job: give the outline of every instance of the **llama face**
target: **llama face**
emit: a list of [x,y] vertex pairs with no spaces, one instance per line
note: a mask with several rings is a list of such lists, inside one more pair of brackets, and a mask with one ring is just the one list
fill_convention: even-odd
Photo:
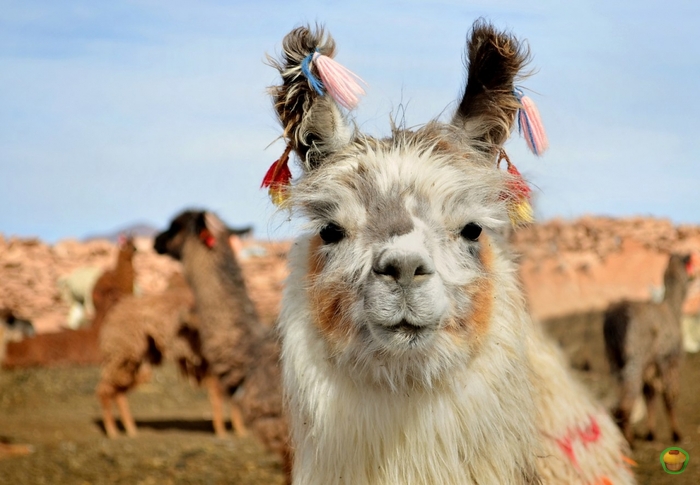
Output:
[[527,53],[513,37],[495,31],[489,24],[476,23],[468,44],[468,82],[453,118],[445,123],[434,121],[415,131],[395,129],[390,139],[378,140],[361,134],[332,98],[312,87],[308,77],[309,62],[317,55],[332,56],[336,46],[322,29],[296,28],[284,38],[282,60],[272,62],[282,75],[282,83],[269,89],[289,147],[298,155],[304,173],[289,190],[289,207],[302,213],[310,221],[305,282],[292,282],[303,286],[313,326],[326,345],[329,358],[350,368],[346,375],[397,386],[418,384],[431,385],[451,364],[470,359],[490,330],[493,294],[498,288],[498,270],[495,266],[498,231],[508,221],[504,199],[507,175],[497,169],[497,156],[512,127],[519,102],[514,92],[514,79],[527,60]]
[[202,231],[207,229],[207,221],[215,217],[203,211],[187,210],[181,213],[173,219],[168,229],[160,233],[155,237],[154,244],[154,250],[160,254],[166,254],[177,260],[182,259],[182,253],[188,234],[201,235]]
[[441,133],[442,126],[432,125],[414,133],[402,133],[391,140],[354,145],[335,160],[302,181],[294,188],[293,201],[311,222],[311,234],[308,255],[308,290],[315,325],[336,356],[356,366],[378,359],[384,363],[386,371],[405,374],[408,367],[415,367],[408,373],[439,372],[453,361],[469,357],[488,328],[494,274],[492,241],[507,221],[505,206],[501,200],[502,178],[498,172],[480,163],[483,154],[464,146],[453,146]]

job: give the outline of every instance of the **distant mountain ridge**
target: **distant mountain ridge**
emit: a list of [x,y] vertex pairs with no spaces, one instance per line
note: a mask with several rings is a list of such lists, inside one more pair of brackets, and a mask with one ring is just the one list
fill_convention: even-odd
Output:
[[[154,238],[162,229],[155,226],[147,222],[136,222],[108,232],[91,234],[86,236],[81,241],[88,242],[96,240],[107,240],[115,244],[121,235],[130,235],[138,237]],[[253,226],[249,225],[247,226],[228,227],[229,231],[233,234],[245,235],[253,232]]]
[[96,240],[107,240],[113,243],[116,243],[121,235],[130,235],[138,237],[147,237],[152,238],[161,230],[148,222],[136,222],[108,232],[102,233],[89,234],[82,239],[85,242]]

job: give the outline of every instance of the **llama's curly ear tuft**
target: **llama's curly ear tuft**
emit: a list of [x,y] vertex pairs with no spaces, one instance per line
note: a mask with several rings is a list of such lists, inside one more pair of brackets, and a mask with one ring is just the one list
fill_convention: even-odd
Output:
[[335,53],[335,41],[325,31],[323,27],[317,25],[315,29],[305,26],[296,28],[286,35],[283,41],[283,52],[279,61],[268,56],[269,63],[279,71],[282,78],[282,84],[270,87],[269,91],[272,97],[275,109],[284,130],[283,135],[287,142],[298,155],[305,171],[310,171],[320,166],[325,158],[347,144],[354,136],[354,128],[348,121],[332,97],[320,91],[317,83],[320,78],[315,65],[309,61],[316,51],[324,56],[333,57]]
[[522,75],[521,71],[529,61],[529,48],[508,33],[497,31],[491,24],[479,19],[472,27],[467,45],[467,82],[464,93],[453,119],[453,124],[468,131],[473,138],[482,144],[484,150],[495,154],[508,137],[513,126],[520,103],[514,93],[516,76]]

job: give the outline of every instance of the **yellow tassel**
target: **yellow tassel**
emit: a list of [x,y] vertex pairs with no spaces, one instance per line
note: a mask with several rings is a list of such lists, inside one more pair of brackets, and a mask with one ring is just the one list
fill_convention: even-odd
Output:
[[277,186],[273,187],[271,186],[268,191],[270,197],[272,201],[276,206],[280,207],[288,200],[289,196],[288,192],[287,187],[283,187]]
[[534,215],[532,207],[526,199],[521,199],[519,200],[514,200],[509,203],[508,211],[511,222],[514,227],[522,224],[532,223],[534,220]]

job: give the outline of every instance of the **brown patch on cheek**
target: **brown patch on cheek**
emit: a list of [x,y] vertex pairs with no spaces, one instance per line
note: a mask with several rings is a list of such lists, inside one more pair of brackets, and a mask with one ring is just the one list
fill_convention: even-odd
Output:
[[321,254],[320,249],[323,244],[323,241],[319,235],[315,235],[309,242],[308,260],[308,273],[309,282],[313,284],[313,280],[322,272],[325,265],[325,261]]
[[352,337],[352,325],[349,318],[351,305],[354,300],[352,293],[341,284],[324,285],[318,280],[325,267],[325,260],[320,251],[323,241],[317,234],[311,240],[309,246],[307,284],[308,282],[310,304],[314,322],[319,330],[329,343],[335,346],[342,345]]
[[494,254],[488,239],[483,233],[479,241],[480,246],[479,257],[484,275],[475,282],[463,287],[464,293],[468,295],[471,301],[471,308],[467,315],[455,317],[453,332],[459,336],[478,340],[487,333],[493,312],[494,296],[494,289],[492,276]]

